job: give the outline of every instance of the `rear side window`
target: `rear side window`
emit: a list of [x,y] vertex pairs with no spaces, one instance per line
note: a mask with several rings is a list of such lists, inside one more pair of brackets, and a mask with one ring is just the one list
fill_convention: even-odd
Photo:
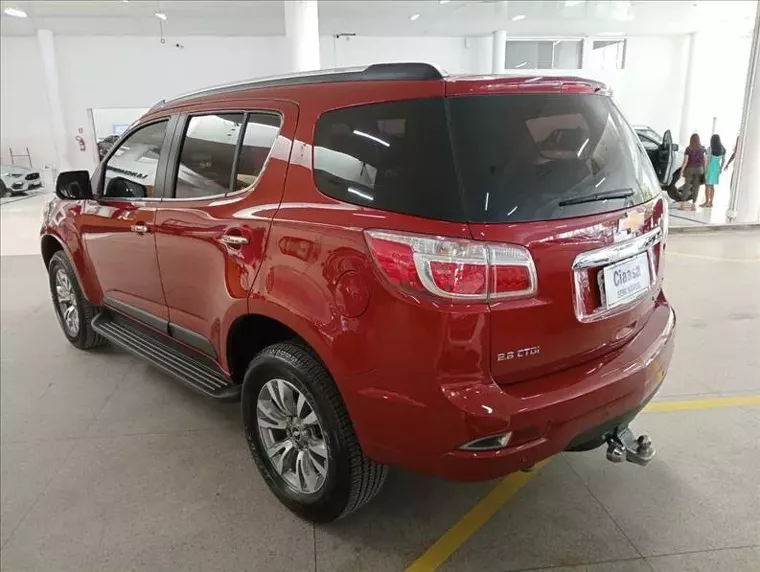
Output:
[[[467,215],[470,222],[510,222],[547,220],[608,212],[647,201],[659,193],[659,185],[650,163],[631,127],[624,120],[610,98],[602,95],[578,94],[519,94],[456,97],[449,100],[453,142],[462,181]],[[601,198],[600,194],[614,194],[616,198]]]
[[199,198],[226,194],[230,187],[236,150],[244,115],[241,112],[236,114],[214,114],[190,117],[182,144],[175,195],[176,198]]
[[316,184],[321,192],[342,201],[394,212],[441,220],[462,221],[463,215],[446,122],[444,98],[433,98],[373,104],[325,112],[317,122],[315,135],[314,162]]
[[255,184],[259,177],[278,135],[281,123],[281,119],[278,115],[262,113],[249,113],[247,119],[240,152],[235,181],[234,190],[242,190]]

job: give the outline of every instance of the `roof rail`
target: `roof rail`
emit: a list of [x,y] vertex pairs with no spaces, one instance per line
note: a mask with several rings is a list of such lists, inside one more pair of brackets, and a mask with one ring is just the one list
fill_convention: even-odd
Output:
[[439,67],[426,63],[380,63],[362,67],[339,68],[297,73],[242,81],[203,89],[180,95],[170,99],[162,100],[152,107],[150,112],[171,103],[176,103],[203,95],[212,95],[249,89],[298,85],[341,82],[368,81],[427,80],[439,80],[449,75]]

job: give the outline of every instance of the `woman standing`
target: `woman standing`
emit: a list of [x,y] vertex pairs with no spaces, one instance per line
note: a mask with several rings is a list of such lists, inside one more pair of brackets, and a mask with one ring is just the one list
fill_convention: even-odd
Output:
[[720,174],[724,167],[726,150],[722,144],[718,133],[711,136],[710,145],[710,151],[706,166],[705,179],[705,202],[699,206],[708,208],[712,207],[715,190],[715,186],[719,183]]
[[696,210],[696,203],[705,172],[705,164],[706,160],[704,147],[702,147],[698,133],[691,134],[689,146],[685,150],[684,159],[681,170],[685,180],[685,185],[683,191],[684,201],[680,206],[681,210],[687,209],[692,210]]

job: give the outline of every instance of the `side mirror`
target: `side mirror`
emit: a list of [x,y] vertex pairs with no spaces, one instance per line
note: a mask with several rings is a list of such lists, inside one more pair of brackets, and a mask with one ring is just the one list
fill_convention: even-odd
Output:
[[60,198],[66,200],[77,200],[90,199],[93,195],[89,172],[85,170],[78,170],[76,171],[68,171],[60,173],[57,178],[56,185],[56,195]]
[[674,143],[672,146],[673,151],[678,151],[679,149],[679,145]]

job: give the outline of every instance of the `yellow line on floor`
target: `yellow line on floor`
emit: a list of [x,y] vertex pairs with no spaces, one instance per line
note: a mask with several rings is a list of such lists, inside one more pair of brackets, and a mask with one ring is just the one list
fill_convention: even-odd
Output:
[[503,479],[447,532],[440,538],[423,554],[407,568],[405,572],[424,572],[436,570],[442,564],[479,529],[535,475],[549,460],[537,464],[533,471],[513,473]]
[[760,258],[725,258],[709,256],[679,252],[666,249],[665,251],[666,255],[671,255],[710,261],[741,263],[755,263],[760,262]]
[[[550,459],[537,464],[535,470],[529,473],[523,472],[514,473],[504,478],[451,528],[407,568],[405,572],[428,572],[436,570],[493,516],[499,509],[516,495],[519,491]],[[712,398],[683,401],[663,401],[648,404],[643,411],[652,412],[682,411],[746,406],[751,405],[760,405],[760,395],[744,395],[746,396]]]
[[683,401],[664,401],[649,403],[644,410],[646,412],[660,412],[710,409],[751,405],[760,405],[760,395],[748,395],[744,396],[713,398]]

